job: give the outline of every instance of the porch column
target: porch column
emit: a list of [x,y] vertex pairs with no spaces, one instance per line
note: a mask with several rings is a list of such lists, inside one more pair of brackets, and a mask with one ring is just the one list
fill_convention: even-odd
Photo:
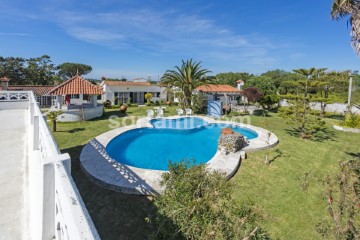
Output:
[[91,95],[90,103],[91,103],[93,107],[97,107],[97,95]]
[[63,99],[62,95],[57,95],[57,105],[58,109],[61,109],[62,107]]

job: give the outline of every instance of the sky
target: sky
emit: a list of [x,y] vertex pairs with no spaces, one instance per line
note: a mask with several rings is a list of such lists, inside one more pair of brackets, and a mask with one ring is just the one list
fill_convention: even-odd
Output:
[[284,0],[254,0],[250,1],[232,0],[221,1],[209,0],[100,0],[0,0],[0,57],[38,57],[45,54],[50,56],[54,64],[69,62],[83,63],[92,66],[93,70],[86,78],[146,78],[150,76],[152,80],[158,80],[168,70],[181,65],[182,60],[193,59],[215,74],[225,72],[248,72],[254,74],[260,74],[269,70],[280,69],[289,71],[300,68],[325,67],[331,70],[360,70],[360,59],[351,48],[347,19],[333,21],[330,16],[332,0],[315,1],[311,0],[294,1]]

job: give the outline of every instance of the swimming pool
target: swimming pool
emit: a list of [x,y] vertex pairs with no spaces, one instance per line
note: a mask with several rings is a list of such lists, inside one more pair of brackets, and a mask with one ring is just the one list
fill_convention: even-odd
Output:
[[210,124],[201,118],[189,117],[184,118],[170,119],[161,119],[151,120],[152,128],[138,128],[123,133],[114,138],[107,144],[106,149],[109,156],[120,163],[140,168],[158,170],[168,170],[169,161],[178,162],[184,159],[195,160],[194,164],[207,163],[215,154],[218,147],[217,143],[222,128],[227,127],[232,128],[233,130],[242,134],[250,140],[255,138],[259,135],[255,131],[237,126],[226,124]]

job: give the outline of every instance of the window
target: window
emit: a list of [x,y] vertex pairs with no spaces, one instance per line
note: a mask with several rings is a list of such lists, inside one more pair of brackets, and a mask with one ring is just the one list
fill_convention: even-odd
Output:
[[160,97],[160,92],[152,92],[153,97]]

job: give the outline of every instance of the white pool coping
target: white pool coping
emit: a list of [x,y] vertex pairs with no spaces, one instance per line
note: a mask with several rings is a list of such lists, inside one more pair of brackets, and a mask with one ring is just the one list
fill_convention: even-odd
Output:
[[[105,188],[111,190],[130,194],[143,195],[154,195],[161,194],[164,188],[159,185],[161,175],[167,171],[144,169],[135,167],[120,163],[110,157],[106,151],[106,147],[109,142],[118,135],[130,130],[147,127],[153,127],[150,123],[151,118],[141,118],[134,124],[129,126],[117,128],[104,133],[96,137],[84,146],[80,155],[80,161],[82,168],[91,180]],[[188,117],[194,117],[201,118],[209,123],[226,124],[231,124],[257,131],[258,137],[248,141],[248,145],[241,150],[246,152],[255,151],[272,147],[278,144],[278,139],[275,134],[271,133],[269,140],[268,135],[269,131],[261,128],[246,124],[240,124],[227,121],[220,121],[207,117],[194,115]],[[207,169],[224,172],[227,178],[231,178],[236,172],[241,163],[240,152],[225,154],[222,150],[218,150],[214,156],[207,164]],[[185,116],[174,116],[161,119],[173,119],[182,118]]]

